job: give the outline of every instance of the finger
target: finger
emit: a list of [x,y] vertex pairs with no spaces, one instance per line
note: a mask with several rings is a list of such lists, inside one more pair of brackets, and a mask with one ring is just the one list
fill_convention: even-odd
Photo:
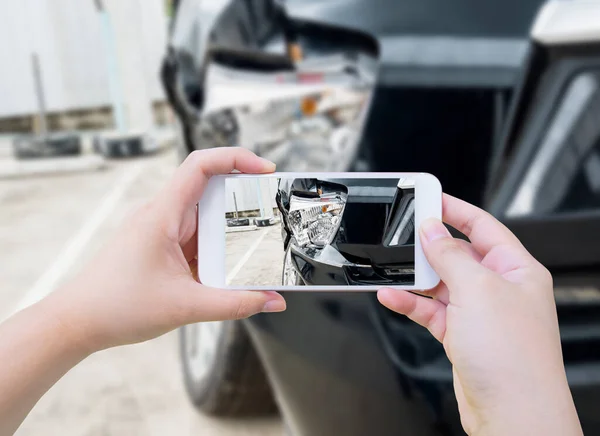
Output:
[[456,241],[462,249],[472,257],[475,261],[479,263],[482,261],[483,257],[474,247],[469,241],[466,241],[462,239],[455,239]]
[[194,232],[193,236],[186,242],[182,249],[182,250],[186,260],[189,263],[193,260],[197,254],[197,232]]
[[437,286],[431,289],[425,290],[420,290],[410,291],[420,295],[428,297],[433,298],[441,302],[442,304],[447,305],[449,302],[449,291],[446,284],[442,281],[440,281]]
[[494,271],[508,280],[517,283],[522,280],[528,269],[527,267],[532,267],[536,270],[542,266],[530,255],[526,251],[513,246],[505,245],[500,245],[491,249],[482,261],[481,264],[490,270]]
[[241,291],[210,288],[192,281],[192,285],[188,287],[183,310],[184,317],[183,322],[187,324],[196,322],[230,320],[242,319],[263,312],[280,312],[286,310],[286,303],[283,297],[275,291]]
[[460,304],[457,299],[453,300],[453,292],[459,298],[460,294],[467,291],[468,285],[473,284],[477,285],[487,278],[491,278],[493,273],[482,265],[468,252],[460,241],[452,237],[442,222],[436,219],[427,219],[420,226],[420,236],[424,253],[432,267],[451,291],[448,300]]
[[198,271],[198,262],[195,258],[188,262],[188,264],[192,277],[196,282],[200,283],[200,281]]
[[428,298],[405,291],[385,288],[378,291],[377,295],[379,302],[392,311],[405,315],[413,321],[428,329],[433,336],[442,343],[446,329],[446,306],[438,300]]
[[180,217],[185,210],[193,208],[200,198],[210,177],[219,174],[227,174],[235,170],[245,173],[267,173],[275,171],[275,164],[254,154],[250,150],[238,147],[224,147],[195,151],[190,154],[178,169],[163,193],[162,198],[173,210]]
[[506,244],[523,248],[521,244],[511,231],[490,214],[466,202],[446,194],[443,194],[443,221],[455,228],[467,236],[470,240],[474,248],[484,257],[494,246]]
[[197,230],[197,223],[198,215],[197,206],[195,206],[186,210],[185,210],[178,220],[179,228],[178,239],[180,246],[185,247],[186,244],[194,237]]
[[[423,291],[417,291],[417,293],[423,295],[435,298],[441,302],[446,305],[449,303],[449,292],[448,288],[444,282],[440,281],[438,285],[432,289]],[[461,239],[456,239],[457,242],[465,252],[467,252],[473,259],[479,263],[482,261],[482,257],[473,247],[469,242]]]

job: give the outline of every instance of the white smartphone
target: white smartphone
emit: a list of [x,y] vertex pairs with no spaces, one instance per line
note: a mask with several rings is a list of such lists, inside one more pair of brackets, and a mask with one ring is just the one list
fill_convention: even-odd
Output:
[[442,192],[440,183],[433,175],[421,173],[274,173],[266,175],[233,174],[212,177],[198,206],[198,272],[201,282],[209,286],[221,288],[257,290],[332,291],[356,291],[375,290],[386,287],[410,290],[430,289],[438,284],[439,278],[429,265],[422,251],[418,231],[421,221],[431,217],[441,219]]

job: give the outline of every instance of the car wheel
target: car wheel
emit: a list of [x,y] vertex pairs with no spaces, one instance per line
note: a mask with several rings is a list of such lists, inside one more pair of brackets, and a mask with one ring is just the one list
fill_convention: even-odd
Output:
[[190,398],[200,411],[210,415],[234,417],[267,415],[275,413],[277,409],[269,383],[259,358],[241,321],[224,321],[193,324],[180,328],[180,351],[186,389]]
[[27,159],[72,156],[80,155],[82,150],[81,139],[78,135],[67,133],[51,133],[44,136],[27,135],[18,137],[13,141],[13,154],[18,159]]
[[270,218],[257,218],[254,220],[257,227],[265,227],[270,226],[274,224],[274,220],[273,217],[268,217]]
[[251,221],[247,218],[234,218],[232,219],[227,219],[226,223],[228,227],[232,227],[249,226]]
[[300,286],[305,284],[301,276],[297,271],[293,263],[291,256],[291,247],[295,241],[292,239],[289,244],[285,254],[283,266],[282,277],[282,286]]

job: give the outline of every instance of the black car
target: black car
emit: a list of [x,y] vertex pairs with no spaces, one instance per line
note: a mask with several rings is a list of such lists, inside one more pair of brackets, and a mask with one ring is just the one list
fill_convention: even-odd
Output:
[[352,285],[414,285],[414,181],[405,179],[288,179],[281,178],[276,200],[282,219],[282,239],[285,252],[282,279],[282,285],[311,285],[321,286]]
[[[484,208],[502,220],[553,274],[565,367],[585,434],[600,433],[597,408],[600,403],[600,25],[600,2],[531,1],[351,0],[330,2],[290,0],[284,4],[267,0],[223,2],[223,7],[203,11],[200,0],[180,0],[172,27],[169,50],[163,69],[163,82],[182,128],[181,157],[197,148],[240,144],[276,161],[280,170],[345,171],[425,171],[438,176],[445,191]],[[185,380],[192,400],[204,411],[218,415],[256,414],[278,410],[292,435],[463,435],[452,385],[452,369],[442,347],[422,328],[380,306],[372,293],[288,293],[286,313],[256,316],[247,321],[188,326],[180,332]]]

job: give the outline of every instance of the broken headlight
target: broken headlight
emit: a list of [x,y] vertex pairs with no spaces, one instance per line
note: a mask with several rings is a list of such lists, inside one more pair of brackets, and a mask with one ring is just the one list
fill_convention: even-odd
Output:
[[323,247],[331,243],[340,225],[347,195],[341,192],[323,194],[313,198],[308,198],[292,195],[290,199],[290,206],[288,218],[290,225],[297,243],[301,246],[305,246],[310,244],[317,247]]

